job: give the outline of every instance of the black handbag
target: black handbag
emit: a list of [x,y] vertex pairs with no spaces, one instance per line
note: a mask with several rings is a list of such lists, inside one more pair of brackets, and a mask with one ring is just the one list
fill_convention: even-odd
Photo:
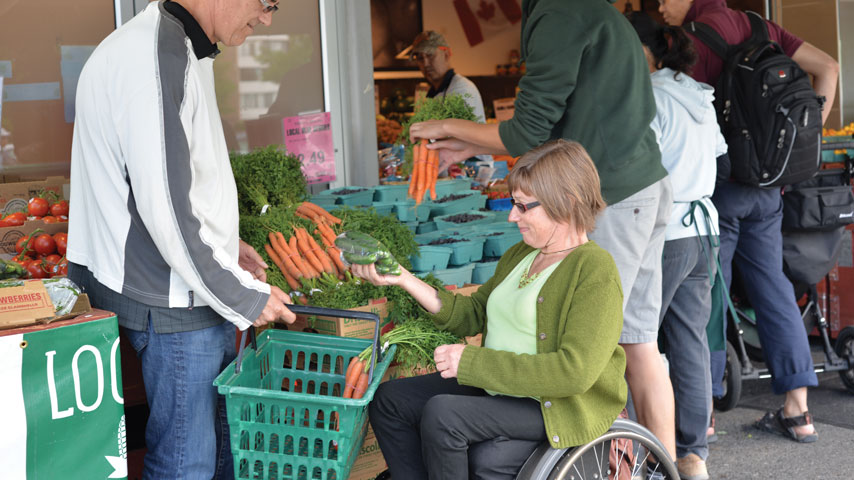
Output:
[[812,179],[788,186],[783,191],[783,213],[782,230],[788,232],[830,231],[854,223],[854,193],[851,186],[851,174],[847,168],[837,169],[821,170]]

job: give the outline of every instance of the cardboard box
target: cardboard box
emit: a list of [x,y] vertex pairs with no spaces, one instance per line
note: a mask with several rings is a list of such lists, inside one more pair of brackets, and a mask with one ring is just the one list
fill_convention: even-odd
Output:
[[[308,317],[300,315],[294,323],[286,326],[288,330],[307,331],[344,337],[373,339],[375,325],[373,321],[342,318],[318,317]],[[384,298],[373,300],[369,305],[348,309],[354,311],[376,313],[380,319],[381,335],[389,325],[389,312],[393,305]],[[277,328],[282,327],[277,324]]]
[[387,469],[387,464],[377,442],[375,435],[369,422],[367,428],[367,432],[363,443],[353,466],[350,471],[349,480],[371,480],[375,479],[377,475]]
[[0,227],[0,258],[6,259],[10,259],[16,255],[15,246],[19,239],[30,234],[37,229],[41,229],[45,233],[52,235],[61,232],[68,232],[68,222],[46,223],[40,220],[32,220],[25,222],[22,226]]
[[62,316],[56,316],[54,306],[43,283],[39,280],[25,280],[22,286],[0,288],[0,329],[14,328],[37,324],[46,324],[56,321],[71,318],[87,313],[92,309],[87,294],[81,294],[71,312]]
[[44,180],[0,184],[0,212],[4,216],[15,211],[21,211],[25,209],[30,198],[31,198],[43,191],[49,191],[54,192],[64,199],[68,199],[69,179],[61,177],[48,177]]

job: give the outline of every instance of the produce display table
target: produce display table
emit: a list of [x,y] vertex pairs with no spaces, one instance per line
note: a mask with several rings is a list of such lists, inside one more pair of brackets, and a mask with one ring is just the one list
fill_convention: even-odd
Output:
[[100,310],[94,310],[86,314],[67,320],[0,331],[0,410],[0,463],[3,467],[2,478],[26,479],[68,477],[93,479],[102,478],[127,478],[127,456],[118,327],[115,314]]

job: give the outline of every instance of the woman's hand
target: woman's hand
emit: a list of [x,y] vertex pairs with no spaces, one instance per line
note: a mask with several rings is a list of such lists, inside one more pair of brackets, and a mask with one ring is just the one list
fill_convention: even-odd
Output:
[[266,270],[268,266],[254,248],[242,240],[239,240],[239,246],[238,265],[245,270],[252,274],[253,278],[266,283]]
[[399,267],[401,274],[399,275],[386,275],[380,274],[376,271],[376,267],[374,263],[367,265],[351,264],[350,269],[351,273],[355,276],[363,279],[374,285],[379,286],[398,285],[403,282],[406,275],[411,276],[413,275],[401,266]]
[[437,347],[434,352],[434,358],[438,372],[440,372],[442,378],[453,378],[457,377],[459,363],[464,349],[467,346],[463,344],[448,344]]

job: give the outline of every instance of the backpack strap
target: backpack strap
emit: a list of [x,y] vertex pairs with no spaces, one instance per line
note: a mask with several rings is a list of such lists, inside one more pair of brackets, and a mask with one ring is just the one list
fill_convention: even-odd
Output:
[[770,41],[770,37],[765,19],[758,13],[751,11],[747,11],[746,14],[749,20],[751,28],[751,35],[747,41],[752,45],[757,43]]
[[691,21],[687,27],[688,32],[694,35],[706,45],[719,57],[725,61],[730,47],[718,33],[710,26],[701,22]]

